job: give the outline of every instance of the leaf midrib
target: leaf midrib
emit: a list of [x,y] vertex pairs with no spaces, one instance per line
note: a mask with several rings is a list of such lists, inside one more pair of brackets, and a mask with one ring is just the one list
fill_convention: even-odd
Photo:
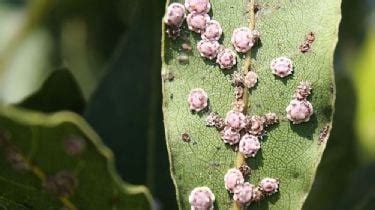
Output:
[[[255,24],[255,19],[254,8],[255,4],[254,0],[249,0],[247,8],[248,10],[248,26],[250,30],[254,30]],[[245,61],[242,69],[243,75],[246,75],[251,69],[251,50],[249,50],[246,54]],[[234,163],[235,167],[239,168],[242,165],[246,163],[245,157],[241,154],[242,153],[237,152],[236,158]],[[243,95],[244,108],[243,113],[246,115],[250,102],[249,97],[249,92],[246,88]],[[239,210],[242,208],[240,204],[234,201],[233,202],[233,210]]]

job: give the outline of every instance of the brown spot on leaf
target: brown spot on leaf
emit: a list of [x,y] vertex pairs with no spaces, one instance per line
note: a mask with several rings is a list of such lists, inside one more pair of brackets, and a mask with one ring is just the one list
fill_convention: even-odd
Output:
[[251,168],[246,164],[244,164],[240,166],[239,169],[243,175],[245,177],[251,174]]
[[181,137],[181,139],[185,142],[190,142],[191,141],[190,136],[188,133],[183,133]]
[[312,45],[315,40],[315,34],[313,32],[309,32],[306,36],[304,43],[302,43],[299,47],[300,51],[303,53],[304,53],[308,52],[311,48]]
[[254,12],[255,14],[259,11],[261,6],[259,5],[261,4],[255,3],[254,6]]
[[169,72],[167,74],[163,74],[163,76],[162,76],[164,81],[173,81],[174,80],[174,76],[173,73]]
[[168,37],[174,40],[178,38],[179,36],[180,38],[180,33],[181,29],[179,27],[167,26],[166,32],[168,35]]
[[330,129],[330,125],[328,123],[320,132],[319,136],[318,145],[319,145],[326,141],[328,137]]

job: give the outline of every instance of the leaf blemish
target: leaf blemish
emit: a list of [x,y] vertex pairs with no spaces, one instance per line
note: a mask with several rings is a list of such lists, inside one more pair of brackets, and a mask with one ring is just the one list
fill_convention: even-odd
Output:
[[222,130],[224,128],[225,124],[224,119],[216,112],[211,112],[206,118],[206,126],[209,127],[214,127],[218,130]]
[[173,73],[171,72],[166,73],[168,74],[163,74],[162,77],[163,77],[163,81],[173,81],[174,79],[175,78]]
[[310,32],[306,35],[304,43],[302,43],[299,47],[299,48],[302,53],[306,53],[306,52],[310,51],[311,48],[313,43],[315,40],[315,34],[312,32]]
[[319,145],[327,141],[329,134],[331,126],[328,123],[320,132],[319,136],[318,145]]
[[181,137],[181,139],[185,142],[190,142],[191,140],[190,135],[187,133],[183,133]]

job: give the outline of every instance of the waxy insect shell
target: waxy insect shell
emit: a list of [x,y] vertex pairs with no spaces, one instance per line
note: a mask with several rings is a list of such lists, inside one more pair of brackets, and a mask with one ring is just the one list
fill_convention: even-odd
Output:
[[252,201],[254,192],[255,186],[247,182],[244,182],[246,183],[237,186],[234,191],[233,199],[237,202],[243,205],[248,205]]
[[185,8],[182,4],[178,3],[171,3],[166,10],[165,14],[164,19],[165,24],[171,26],[180,27],[183,22],[185,18]]
[[202,33],[206,28],[207,23],[211,20],[210,19],[209,15],[205,14],[189,14],[187,17],[187,22],[189,30],[193,31],[197,33]]
[[245,134],[241,139],[239,145],[239,152],[241,153],[246,157],[254,157],[257,153],[261,146],[259,141],[257,137],[249,134]]
[[253,46],[255,42],[259,35],[259,33],[255,31],[250,30],[248,27],[239,27],[241,28],[237,28],[233,31],[231,39],[231,42],[237,52],[245,53],[250,50]]
[[217,56],[216,63],[219,64],[220,68],[223,69],[230,69],[234,66],[236,65],[237,61],[236,62],[237,57],[234,51],[230,49],[224,49],[220,51]]
[[191,110],[198,112],[206,108],[208,104],[208,96],[206,92],[202,89],[200,88],[196,88],[191,90],[189,95],[188,97],[188,101],[190,109]]
[[210,1],[208,0],[185,0],[185,6],[187,10],[191,13],[204,14],[208,13],[211,7]]
[[291,60],[289,58],[285,57],[279,57],[272,60],[270,66],[271,69],[273,74],[279,77],[283,78],[293,73],[293,64]]
[[198,50],[201,56],[210,59],[214,59],[217,55],[219,51],[220,47],[220,44],[216,41],[210,41],[202,40],[198,42],[197,47]]
[[237,185],[245,183],[244,182],[244,178],[242,173],[239,169],[235,168],[232,168],[228,170],[224,177],[224,181],[225,187],[229,192],[233,193],[234,190]]
[[197,187],[192,190],[189,196],[189,202],[191,206],[191,210],[209,210],[213,209],[213,204],[215,200],[215,197],[213,193],[210,189],[210,188],[204,186],[202,187]]
[[313,113],[313,107],[311,103],[309,101],[305,100],[301,100],[293,99],[287,107],[286,109],[287,117],[289,120],[293,122],[293,124],[298,124],[309,121],[311,116]]
[[211,20],[207,22],[205,29],[201,36],[202,39],[204,40],[217,41],[219,40],[221,36],[223,31],[221,26],[219,22],[215,20]]

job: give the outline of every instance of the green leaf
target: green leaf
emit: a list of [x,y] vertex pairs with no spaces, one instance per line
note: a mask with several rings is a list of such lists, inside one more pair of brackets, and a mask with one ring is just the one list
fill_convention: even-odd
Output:
[[77,113],[82,113],[85,103],[82,93],[75,79],[68,69],[60,69],[52,72],[52,73],[43,84],[41,88],[35,93],[31,95],[19,104],[19,106],[30,109],[46,112],[53,112],[57,111],[66,110],[73,111]]
[[[211,17],[219,21],[223,28],[224,36],[222,43],[231,49],[230,38],[234,28],[245,26],[254,27],[261,32],[260,42],[246,55],[239,55],[238,63],[234,70],[247,71],[246,65],[251,63],[251,67],[259,76],[257,87],[248,93],[247,115],[260,115],[271,111],[276,113],[281,119],[279,124],[268,129],[268,135],[262,141],[262,148],[255,158],[249,158],[247,162],[253,171],[248,181],[256,185],[263,177],[278,177],[281,183],[280,192],[257,203],[250,205],[249,209],[301,209],[310,189],[325,146],[325,141],[319,145],[319,134],[326,127],[331,128],[334,98],[333,55],[336,44],[340,17],[340,0],[314,1],[264,1],[257,3],[249,1],[224,0],[226,1],[212,1]],[[181,33],[190,33],[189,39],[193,47],[188,63],[183,64],[178,61],[181,50],[182,39],[173,40],[164,35],[162,57],[163,64],[162,71],[164,78],[173,75],[173,80],[164,79],[163,89],[164,98],[163,102],[166,134],[171,166],[171,172],[176,186],[180,209],[189,209],[188,197],[191,190],[198,186],[209,186],[216,196],[215,208],[220,209],[231,209],[234,203],[224,187],[223,178],[226,171],[241,160],[231,148],[225,146],[216,130],[205,126],[205,117],[207,113],[193,114],[188,110],[187,97],[192,88],[203,88],[209,94],[210,108],[223,116],[230,110],[234,101],[234,89],[228,81],[233,70],[222,72],[214,62],[203,59],[197,51],[195,45],[201,39],[198,35],[188,32],[185,25]],[[312,83],[313,92],[309,99],[314,107],[314,115],[309,122],[293,126],[286,118],[285,109],[292,97],[294,90],[302,79]],[[271,73],[269,66],[271,59],[281,56],[289,56],[295,64],[293,76],[278,80]],[[305,36],[310,32],[315,33],[315,40],[309,52],[303,53],[299,51],[299,47],[305,40]],[[181,140],[181,133],[188,133],[192,140],[190,144]]]
[[0,107],[0,114],[0,153],[1,157],[0,162],[1,169],[0,176],[1,187],[0,192],[0,204],[9,209],[59,209],[64,206],[68,209],[150,209],[150,196],[145,188],[141,186],[134,186],[123,183],[115,172],[112,153],[101,142],[99,138],[91,128],[78,115],[68,112],[61,112],[51,115],[47,115],[10,107]]

